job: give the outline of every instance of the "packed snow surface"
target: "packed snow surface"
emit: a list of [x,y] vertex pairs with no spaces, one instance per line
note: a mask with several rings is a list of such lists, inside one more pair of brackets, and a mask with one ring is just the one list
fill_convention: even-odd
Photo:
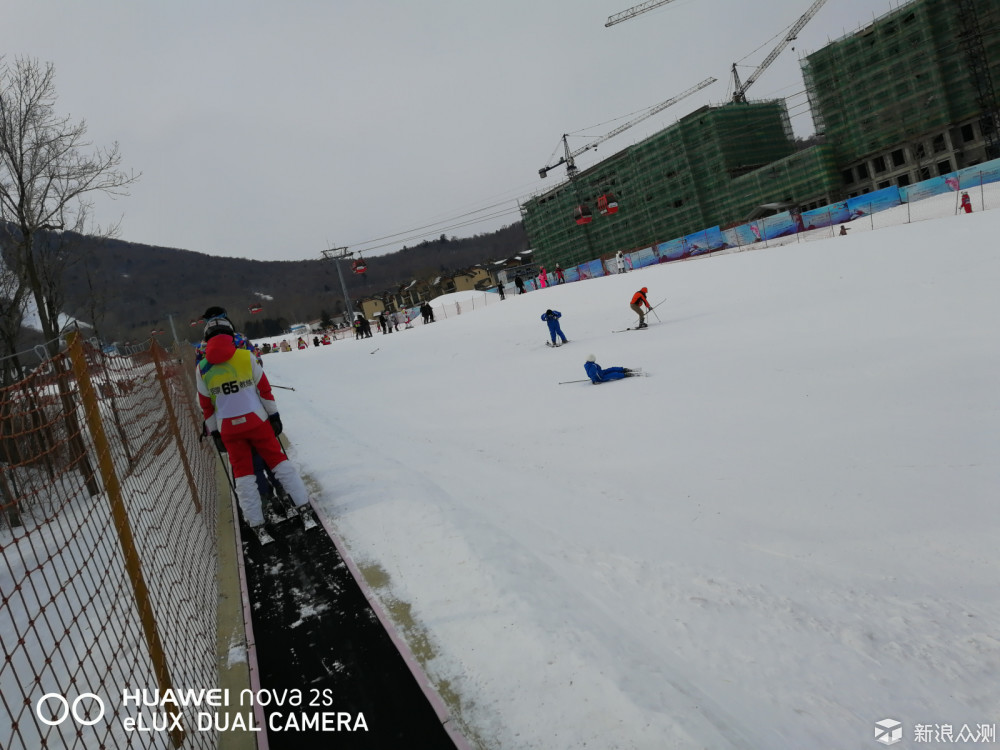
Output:
[[[296,390],[275,390],[296,463],[319,484],[314,499],[362,566],[378,566],[388,578],[381,597],[405,602],[433,648],[426,671],[460,700],[459,717],[473,743],[513,750],[598,748],[873,748],[876,720],[901,720],[908,741],[923,727],[1000,724],[999,550],[1000,314],[1000,210],[803,243],[692,260],[532,292],[422,327],[263,358],[271,382]],[[589,353],[603,366],[643,367],[651,376],[597,385],[579,381]],[[612,333],[635,323],[628,300],[643,285],[657,306],[648,330]],[[569,345],[549,349],[541,313],[559,309]]]

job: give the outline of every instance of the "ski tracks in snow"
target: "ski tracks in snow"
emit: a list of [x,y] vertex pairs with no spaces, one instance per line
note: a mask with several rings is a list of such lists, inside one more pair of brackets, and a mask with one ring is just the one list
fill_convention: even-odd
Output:
[[[595,746],[646,748],[667,741],[672,748],[701,747],[705,737],[713,737],[712,748],[746,750],[759,746],[732,715],[700,687],[692,670],[679,663],[667,644],[637,637],[633,623],[622,621],[607,603],[575,584],[569,567],[594,565],[594,560],[559,558],[559,551],[572,545],[553,541],[559,532],[541,527],[530,515],[495,503],[475,488],[510,481],[509,470],[480,455],[474,482],[454,467],[461,462],[461,448],[436,441],[418,442],[406,451],[384,450],[343,434],[337,438],[336,469],[317,479],[330,499],[321,502],[321,512],[331,519],[359,562],[377,562],[390,576],[389,590],[379,593],[408,603],[432,642],[448,642],[453,661],[424,664],[434,681],[446,681],[460,697],[462,683],[475,683],[496,699],[491,706],[463,706],[464,719],[482,736],[495,738],[501,747],[558,747],[560,724],[586,726]],[[510,652],[510,660],[533,660],[542,689],[523,690],[519,683],[522,667],[505,674],[491,670],[510,630],[516,630],[518,644],[530,633],[531,653]],[[423,537],[436,548],[434,558],[449,561],[442,569],[427,570],[420,561],[399,558],[393,551],[396,535]],[[587,672],[589,660],[576,654],[608,649],[607,643],[615,644],[612,662],[622,664],[617,674]],[[510,719],[524,713],[552,712],[548,735],[535,737]],[[521,601],[519,592],[528,592],[535,601]],[[325,425],[328,435],[337,426]],[[380,541],[357,544],[357,539]]]

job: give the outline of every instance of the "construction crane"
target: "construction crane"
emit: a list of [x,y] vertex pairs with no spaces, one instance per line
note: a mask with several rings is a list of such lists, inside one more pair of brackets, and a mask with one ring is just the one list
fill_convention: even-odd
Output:
[[609,17],[604,27],[609,27],[616,24],[630,19],[642,13],[649,11],[673,1],[674,0],[648,0],[648,1],[637,5],[624,11],[615,14]]
[[716,78],[710,77],[670,99],[655,106],[639,117],[627,122],[595,140],[575,150],[571,151],[568,144],[568,135],[564,134],[562,138],[564,149],[564,156],[554,163],[539,169],[539,176],[544,179],[549,171],[565,163],[568,177],[573,178],[578,170],[574,162],[575,157],[587,151],[595,148],[602,143],[660,112],[690,95],[716,82]]
[[825,0],[815,0],[808,10],[796,21],[782,40],[747,79],[741,83],[736,68],[736,63],[733,63],[732,70],[734,86],[733,102],[742,103],[747,103],[746,91],[773,62],[788,45],[797,38],[797,35],[827,1]]

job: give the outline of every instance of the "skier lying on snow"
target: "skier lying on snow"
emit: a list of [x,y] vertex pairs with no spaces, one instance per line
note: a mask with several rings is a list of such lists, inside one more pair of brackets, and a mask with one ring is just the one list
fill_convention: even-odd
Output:
[[591,354],[588,357],[584,367],[593,384],[598,384],[604,382],[621,379],[628,377],[638,376],[640,374],[635,370],[617,366],[604,369],[597,364],[595,355]]

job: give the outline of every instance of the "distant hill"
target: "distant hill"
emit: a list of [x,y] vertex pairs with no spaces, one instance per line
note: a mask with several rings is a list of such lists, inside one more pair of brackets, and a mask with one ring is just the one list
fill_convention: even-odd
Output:
[[[343,295],[335,264],[328,260],[268,261],[212,256],[192,251],[143,245],[122,240],[100,240],[80,235],[71,245],[79,260],[67,270],[67,315],[88,321],[94,320],[103,340],[145,339],[153,328],[169,330],[168,312],[173,314],[178,337],[196,340],[202,331],[188,324],[211,305],[225,306],[238,327],[245,327],[250,321],[249,305],[259,303],[265,308],[256,318],[282,319],[290,323],[337,315],[343,308]],[[349,262],[341,264],[351,299],[381,294],[408,284],[415,278],[429,279],[489,261],[507,258],[528,248],[527,237],[520,222],[491,233],[465,238],[439,238],[390,254],[365,258],[369,270],[362,276],[351,273]]]

